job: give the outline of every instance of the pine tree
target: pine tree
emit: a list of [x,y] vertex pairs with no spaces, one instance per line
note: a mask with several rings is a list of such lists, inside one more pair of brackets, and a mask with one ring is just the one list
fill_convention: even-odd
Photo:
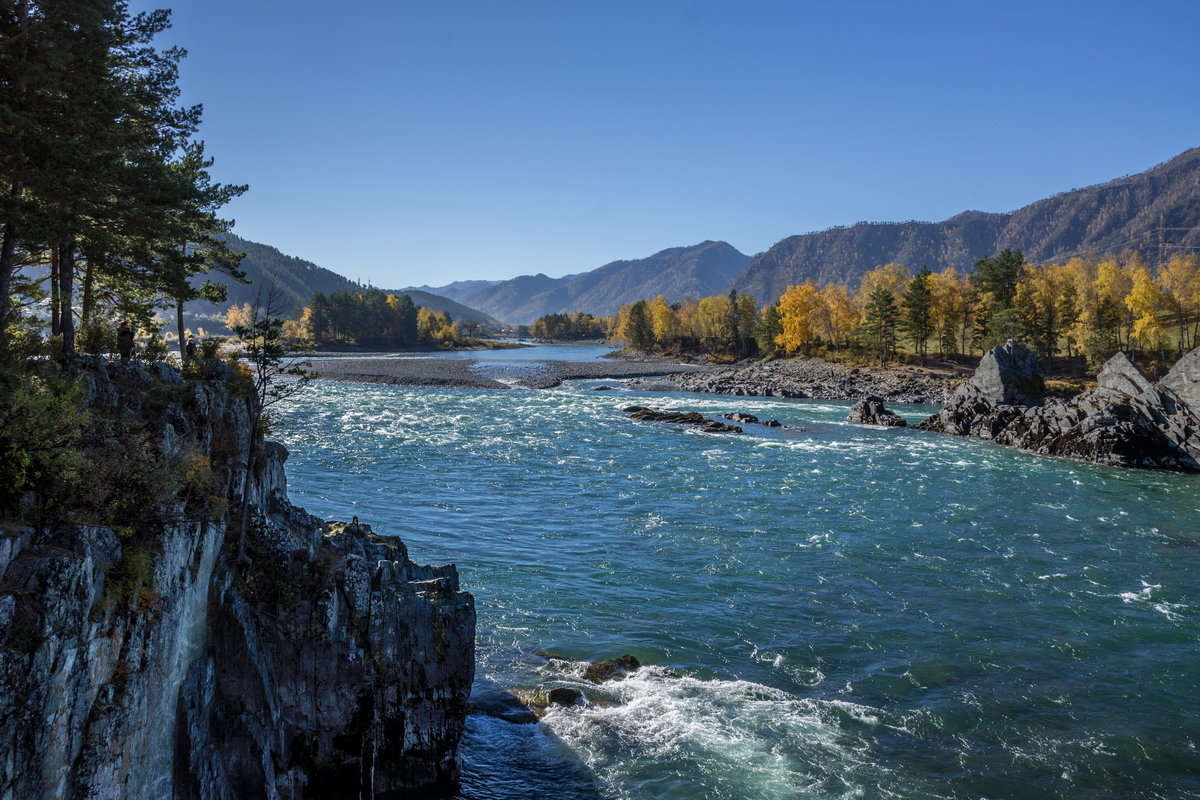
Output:
[[934,332],[933,299],[930,284],[930,272],[926,267],[922,267],[915,277],[909,282],[902,300],[902,311],[901,326],[905,334],[913,344],[914,349],[921,358],[923,364],[927,351],[927,342]]
[[862,327],[864,338],[870,348],[877,356],[881,364],[886,365],[895,352],[897,326],[900,314],[893,294],[885,286],[879,286],[872,291],[864,310],[864,319]]

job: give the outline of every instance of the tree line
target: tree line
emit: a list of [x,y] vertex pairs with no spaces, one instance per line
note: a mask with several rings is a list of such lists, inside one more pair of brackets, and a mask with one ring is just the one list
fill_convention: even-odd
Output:
[[[316,292],[309,304],[303,308],[298,319],[284,323],[283,335],[291,341],[312,343],[318,346],[354,346],[390,349],[423,345],[439,347],[455,347],[469,343],[470,339],[447,313],[416,305],[408,294],[395,294],[372,288],[359,291]],[[249,310],[235,305],[225,320],[228,328],[239,322]]]
[[542,339],[572,340],[602,339],[609,335],[610,318],[580,312],[572,313],[552,313],[539,318],[530,325],[529,333],[532,337]]
[[169,11],[132,14],[120,0],[11,0],[0,5],[0,353],[6,360],[39,343],[48,329],[56,355],[69,359],[80,349],[93,352],[110,349],[117,319],[126,318],[155,331],[155,309],[173,309],[182,344],[184,302],[202,297],[221,303],[225,287],[195,279],[215,269],[240,280],[239,256],[216,237],[231,226],[216,213],[247,187],[216,183],[208,172],[213,163],[196,137],[202,107],[179,105],[178,69],[185,52],[178,48],[158,50],[151,41],[169,26]]
[[1184,353],[1200,344],[1200,257],[1180,252],[1154,270],[1137,251],[1099,258],[1073,258],[1062,264],[1031,265],[1019,250],[1006,250],[975,262],[973,273],[964,274],[951,267],[935,274],[924,267],[913,273],[902,264],[888,263],[865,273],[856,289],[833,283],[820,286],[811,281],[788,287],[776,303],[759,308],[753,297],[736,293],[669,303],[662,297],[630,303],[609,320],[609,335],[636,349],[676,352],[700,351],[728,357],[850,352],[886,363],[898,357],[902,348],[921,359],[933,351],[944,357],[973,356],[1012,337],[1024,341],[1043,357],[1083,355],[1094,368],[1120,349],[1166,359],[1169,353]]

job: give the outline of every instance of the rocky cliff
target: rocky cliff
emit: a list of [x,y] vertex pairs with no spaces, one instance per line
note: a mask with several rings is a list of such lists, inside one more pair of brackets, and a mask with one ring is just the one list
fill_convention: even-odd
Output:
[[[184,381],[169,367],[148,370],[90,360],[81,372],[92,406],[150,434],[157,452],[126,457],[164,459],[189,490],[138,515],[137,521],[75,519],[69,509],[44,525],[5,525],[0,532],[0,798],[270,798],[413,797],[451,792],[458,780],[457,754],[473,675],[474,608],[472,595],[460,590],[455,567],[414,565],[400,540],[373,534],[367,525],[326,523],[287,502],[284,447],[263,441],[245,482],[252,398],[232,390],[230,369],[213,361],[204,380]],[[243,537],[237,520],[245,484],[249,524]]]
[[958,388],[944,409],[920,423],[922,429],[986,439],[1045,455],[1058,456],[1116,466],[1165,469],[1193,472],[1200,471],[1200,348],[1185,355],[1156,386],[1122,352],[1110,358],[1097,377],[1098,387],[1068,400],[1044,400],[1041,393],[1043,384],[1036,356],[1020,343],[1011,341],[986,353],[973,377]]

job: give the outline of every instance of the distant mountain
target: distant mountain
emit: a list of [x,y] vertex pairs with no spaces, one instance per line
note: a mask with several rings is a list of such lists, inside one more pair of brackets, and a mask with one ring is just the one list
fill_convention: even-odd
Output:
[[463,280],[453,282],[441,287],[436,287],[425,285],[408,288],[402,291],[421,291],[441,296],[453,300],[460,301],[466,296],[474,292],[483,290],[501,283],[501,280]]
[[977,259],[1007,248],[1021,249],[1029,260],[1038,264],[1062,260],[1078,255],[1107,254],[1135,248],[1152,257],[1164,243],[1169,247],[1200,247],[1200,149],[1196,147],[1148,171],[1087,188],[1065,192],[1010,213],[963,212],[942,222],[864,223],[786,238],[753,259],[733,282],[733,287],[765,301],[776,300],[786,287],[812,279],[820,284],[832,282],[856,285],[862,274],[878,265],[895,261],[915,269],[925,265],[935,272],[951,266],[969,272]]
[[[281,297],[281,314],[290,317],[298,314],[300,309],[308,304],[315,292],[362,291],[363,286],[343,276],[305,260],[284,254],[276,248],[247,240],[232,234],[224,236],[231,249],[247,254],[241,265],[251,283],[241,284],[219,275],[207,275],[205,279],[225,284],[228,288],[228,302],[219,308],[205,301],[190,302],[186,308],[191,313],[205,315],[220,313],[231,304],[253,303],[261,292],[273,285]],[[446,297],[422,290],[404,290],[417,305],[449,313],[456,322],[475,322],[492,327],[499,327],[501,323],[490,316]]]
[[522,276],[476,289],[464,289],[455,284],[434,289],[508,322],[525,325],[544,314],[582,311],[598,315],[614,314],[621,305],[662,294],[674,302],[689,294],[701,297],[727,290],[729,283],[750,259],[725,242],[706,241],[694,246],[668,249],[643,259],[615,261],[588,272],[551,279],[543,274]]

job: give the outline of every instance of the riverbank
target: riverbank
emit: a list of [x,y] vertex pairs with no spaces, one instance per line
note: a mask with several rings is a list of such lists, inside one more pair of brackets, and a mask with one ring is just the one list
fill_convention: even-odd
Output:
[[971,368],[954,364],[940,364],[928,367],[904,366],[885,368],[849,367],[815,358],[794,358],[732,367],[714,367],[668,375],[659,380],[632,379],[625,383],[631,388],[654,391],[682,391],[718,394],[826,400],[856,400],[869,395],[879,396],[888,401],[901,403],[944,404],[956,386],[972,372]]

